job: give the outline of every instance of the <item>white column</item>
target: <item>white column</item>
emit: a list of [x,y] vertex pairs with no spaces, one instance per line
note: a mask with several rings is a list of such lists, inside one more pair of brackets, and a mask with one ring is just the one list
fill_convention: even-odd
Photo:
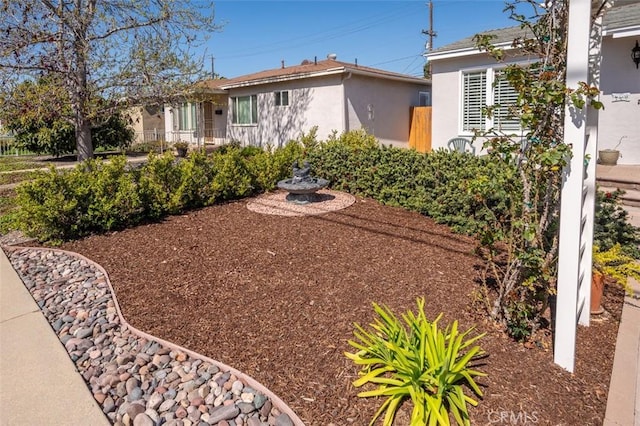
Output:
[[[583,191],[586,121],[586,108],[578,109],[574,106],[567,106],[565,110],[564,142],[572,146],[572,157],[564,172],[564,179],[561,196],[557,297],[555,319],[554,362],[571,372],[574,371],[577,319],[579,309],[589,309],[589,306],[579,306],[580,256],[581,244]],[[584,0],[569,0],[567,63],[566,86],[575,89],[580,81],[588,82],[588,70],[591,2]]]

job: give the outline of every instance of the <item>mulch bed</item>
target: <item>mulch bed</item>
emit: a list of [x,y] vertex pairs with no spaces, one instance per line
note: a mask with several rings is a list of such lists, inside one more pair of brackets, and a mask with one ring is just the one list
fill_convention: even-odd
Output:
[[[354,321],[366,326],[373,320],[372,302],[386,304],[397,313],[416,309],[416,297],[425,297],[427,317],[434,318],[443,311],[442,325],[459,319],[462,330],[475,325],[478,331],[488,333],[479,343],[488,355],[480,368],[489,376],[478,380],[486,393],[477,408],[470,407],[472,424],[512,424],[599,425],[603,423],[623,295],[618,289],[608,289],[603,303],[609,312],[586,328],[579,328],[575,374],[571,374],[555,365],[548,339],[528,348],[508,338],[473,307],[480,261],[474,254],[475,240],[451,233],[448,229],[419,214],[359,199],[350,208],[318,216],[286,217],[258,214],[247,209],[247,200],[211,207],[149,225],[65,244],[62,248],[80,253],[100,263],[108,272],[124,314],[133,326],[228,364],[254,377],[283,399],[308,425],[366,425],[382,401],[358,398],[352,384],[358,369],[343,355],[352,336]],[[406,425],[412,404],[404,404],[395,424]]]

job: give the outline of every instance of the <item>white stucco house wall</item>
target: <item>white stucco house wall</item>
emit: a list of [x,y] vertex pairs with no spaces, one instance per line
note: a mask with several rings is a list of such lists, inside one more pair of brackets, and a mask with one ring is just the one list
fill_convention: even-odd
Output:
[[168,141],[180,139],[199,144],[204,143],[236,140],[245,145],[265,145],[280,146],[317,126],[319,140],[324,139],[334,131],[340,133],[351,130],[364,129],[386,145],[408,147],[411,107],[430,105],[430,81],[424,79],[339,61],[332,57],[325,60],[305,60],[299,65],[267,70],[231,79],[217,79],[205,81],[198,86],[197,92],[203,101],[188,103],[175,107],[165,106],[165,127]]
[[[474,129],[483,124],[486,129],[499,124],[510,131],[519,132],[517,124],[504,119],[502,123],[482,117],[480,109],[485,105],[492,105],[495,97],[502,97],[503,105],[510,95],[510,87],[493,87],[494,78],[501,68],[511,63],[533,61],[537,58],[525,58],[509,47],[512,40],[521,35],[523,30],[518,26],[484,32],[496,35],[494,45],[507,49],[508,55],[504,63],[498,63],[486,54],[475,48],[472,36],[432,51],[425,55],[431,65],[432,79],[432,145],[434,149],[445,147],[449,139],[460,136],[471,139]],[[616,3],[603,17],[601,76],[599,88],[604,109],[599,111],[598,134],[598,150],[618,148],[622,155],[617,164],[640,164],[640,71],[631,59],[631,54],[636,42],[640,40],[640,1]],[[481,153],[482,140],[474,141],[477,153]]]

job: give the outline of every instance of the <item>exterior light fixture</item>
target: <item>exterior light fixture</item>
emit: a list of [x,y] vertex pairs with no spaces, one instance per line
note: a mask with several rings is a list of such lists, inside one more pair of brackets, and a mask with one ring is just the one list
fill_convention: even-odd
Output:
[[635,46],[632,50],[631,53],[631,57],[636,66],[636,69],[638,69],[640,64],[640,47],[637,40],[636,41]]

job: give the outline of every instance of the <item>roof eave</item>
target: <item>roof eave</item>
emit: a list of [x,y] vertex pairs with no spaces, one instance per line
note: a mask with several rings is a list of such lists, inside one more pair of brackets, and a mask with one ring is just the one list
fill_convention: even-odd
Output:
[[[425,53],[423,56],[429,61],[454,58],[474,55],[484,53],[486,52],[474,47],[467,47],[467,48],[448,50],[432,53]],[[495,47],[502,48],[505,50],[513,50],[517,48],[512,46],[512,42],[504,42],[502,43],[495,44]]]
[[340,67],[338,68],[334,68],[321,71],[283,75],[284,76],[269,77],[250,80],[240,81],[225,85],[219,87],[225,90],[244,87],[282,82],[308,78],[312,78],[338,74],[345,72],[345,67]]
[[382,74],[366,70],[355,68],[357,67],[348,67],[346,71],[359,75],[377,78],[381,78],[391,80],[411,83],[420,84],[429,84],[432,82],[427,79],[422,79],[415,77],[398,75],[386,74]]
[[429,83],[429,81],[407,76],[407,77],[399,75],[382,74],[354,67],[347,67],[342,66],[331,68],[321,71],[292,74],[274,77],[270,77],[252,80],[240,81],[225,85],[219,87],[226,90],[245,87],[283,82],[311,78],[323,77],[333,75],[348,73],[378,78],[414,83]]

